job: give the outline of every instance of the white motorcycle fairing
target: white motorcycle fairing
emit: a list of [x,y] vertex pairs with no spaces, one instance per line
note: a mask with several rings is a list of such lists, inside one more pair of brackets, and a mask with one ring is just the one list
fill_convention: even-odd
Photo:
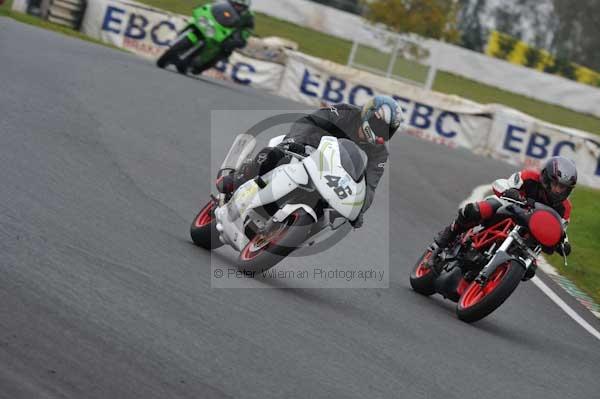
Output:
[[[248,223],[253,222],[258,226],[264,226],[267,221],[253,209],[272,203],[299,188],[310,191],[316,189],[322,198],[336,211],[348,220],[355,220],[359,214],[364,203],[366,188],[364,174],[357,183],[342,166],[339,143],[335,137],[326,136],[321,139],[318,149],[300,162],[295,157],[290,164],[279,166],[260,178],[267,184],[261,189],[255,179],[248,181],[238,188],[228,203],[215,209],[216,227],[222,242],[242,251],[249,241],[244,231]],[[298,209],[303,209],[318,223],[317,213],[310,205],[300,203],[298,204],[286,204],[273,215],[272,221],[280,222]]]
[[344,217],[352,221],[358,217],[364,203],[366,190],[366,185],[364,176],[361,177],[360,181],[355,182],[342,166],[338,141],[335,137],[325,136],[321,140],[318,149],[303,161],[305,167],[316,188],[322,196],[329,204],[333,208]]
[[[302,163],[296,162],[280,166],[261,177],[267,185],[261,189],[254,179],[247,182],[238,188],[229,202],[215,210],[215,216],[217,220],[217,229],[223,242],[241,251],[248,244],[249,240],[244,233],[247,216],[259,224],[266,221],[252,209],[274,202],[295,190],[301,185],[307,185],[309,181],[308,175]],[[302,208],[317,221],[317,216],[315,212],[310,206],[303,204],[287,204],[274,215],[274,221],[281,221],[298,209]]]

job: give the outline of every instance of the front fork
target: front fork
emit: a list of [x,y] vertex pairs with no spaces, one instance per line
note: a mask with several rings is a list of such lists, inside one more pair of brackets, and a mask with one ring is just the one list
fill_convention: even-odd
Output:
[[[522,240],[519,234],[520,229],[519,225],[510,232],[508,236],[497,250],[495,254],[479,273],[476,279],[477,282],[482,285],[486,283],[498,267],[508,261],[516,260],[527,270],[536,258],[538,254],[528,248]],[[507,251],[516,240],[522,247],[527,248],[528,256],[524,259],[510,255]]]
[[182,30],[178,32],[178,36],[171,43],[175,43],[179,41],[185,37],[187,37],[193,45],[195,45],[199,42],[200,38],[198,34],[198,29],[194,23],[188,23]]

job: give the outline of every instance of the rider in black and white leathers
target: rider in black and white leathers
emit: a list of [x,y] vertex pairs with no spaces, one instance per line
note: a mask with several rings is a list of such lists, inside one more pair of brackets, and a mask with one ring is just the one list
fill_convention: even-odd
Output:
[[[395,100],[387,96],[376,96],[363,107],[347,104],[338,104],[324,107],[297,120],[292,126],[290,132],[278,146],[264,148],[255,157],[249,172],[245,173],[243,180],[259,175],[263,175],[278,165],[287,161],[285,151],[303,152],[305,146],[318,147],[322,136],[331,136],[353,140],[366,154],[368,159],[365,174],[367,189],[365,200],[359,216],[352,224],[356,229],[362,225],[362,215],[372,204],[376,188],[385,170],[385,165],[389,155],[385,142],[390,139],[399,128],[402,117],[402,110]],[[217,187],[220,192],[231,192],[241,183],[234,178],[225,178],[218,182]]]
[[337,104],[317,111],[302,118],[293,124],[290,132],[283,142],[293,142],[317,148],[323,136],[333,136],[337,138],[345,138],[354,141],[366,153],[368,158],[365,176],[366,180],[367,190],[362,212],[366,211],[372,203],[376,188],[385,170],[385,166],[389,155],[385,143],[377,144],[372,144],[359,137],[359,130],[362,124],[361,107],[348,104]]

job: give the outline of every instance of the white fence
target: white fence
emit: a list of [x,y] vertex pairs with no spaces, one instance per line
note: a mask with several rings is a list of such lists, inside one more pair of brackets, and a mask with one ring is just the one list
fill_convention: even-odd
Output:
[[28,0],[13,0],[12,9],[13,10],[19,12],[25,13],[27,10]]
[[[421,39],[422,46],[438,57],[437,68],[449,72],[483,83],[545,102],[565,107],[580,112],[588,113],[600,117],[600,89],[579,83],[557,76],[544,73],[497,59],[460,47],[430,39]],[[382,38],[380,33],[359,16],[306,0],[254,0],[253,7],[257,11],[306,27],[344,39],[380,49],[390,51],[390,46]],[[413,34],[408,40],[414,40]],[[425,58],[424,63],[430,63]]]
[[[580,174],[580,181],[585,185],[600,188],[600,139],[592,134],[547,123],[506,107],[494,105],[483,105],[455,96],[438,93],[296,52],[288,52],[285,65],[252,58],[234,52],[228,63],[220,66],[218,73],[235,82],[272,92],[309,105],[318,106],[323,102],[330,103],[346,102],[361,105],[374,95],[387,94],[395,97],[406,111],[405,125],[408,134],[451,147],[461,147],[519,165],[538,166],[552,155],[564,155],[576,161]],[[96,0],[89,3],[83,25],[83,31],[93,37],[127,49],[141,56],[152,59],[165,49],[184,23],[185,17],[161,12],[131,3],[114,0]]]
[[461,147],[515,164],[539,168],[550,156],[563,155],[576,161],[580,174],[580,183],[600,189],[600,137],[585,132],[548,123],[507,107],[495,105],[481,105],[465,99],[425,90],[412,85],[388,79],[299,53],[290,53],[278,94],[308,104],[317,106],[320,102],[347,102],[360,105],[376,94],[386,94],[395,97],[406,111],[405,125],[408,134],[451,147]]

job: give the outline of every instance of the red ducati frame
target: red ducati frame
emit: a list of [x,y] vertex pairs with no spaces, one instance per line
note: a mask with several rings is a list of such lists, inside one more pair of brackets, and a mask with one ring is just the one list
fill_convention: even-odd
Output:
[[[471,246],[478,251],[482,251],[491,245],[496,242],[501,242],[505,240],[515,225],[514,220],[507,218],[474,234],[473,229],[472,229],[467,232],[462,239],[460,243],[464,244],[467,240],[471,239]],[[462,277],[459,283],[456,290],[461,297],[471,283],[467,281]]]
[[472,242],[472,247],[477,250],[481,251],[493,243],[496,242],[505,240],[515,224],[513,220],[509,218],[507,218],[474,234],[472,228],[464,237],[461,243],[463,243],[470,238]]

